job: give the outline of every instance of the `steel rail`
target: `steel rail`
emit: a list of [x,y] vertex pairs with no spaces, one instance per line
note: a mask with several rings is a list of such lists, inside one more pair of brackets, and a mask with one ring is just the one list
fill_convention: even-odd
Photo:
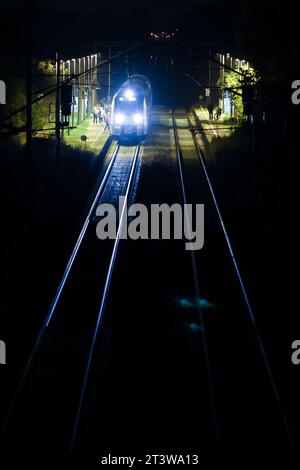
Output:
[[[11,416],[28,374],[32,366],[34,360],[39,350],[55,311],[57,305],[73,265],[80,248],[96,207],[98,201],[104,189],[114,163],[119,152],[120,146],[121,145],[117,144],[101,182],[92,202],[86,218],[83,225],[64,272],[50,307],[43,324],[40,330],[25,367],[10,406],[1,428],[0,437],[1,437],[5,434],[9,420]],[[110,147],[110,145],[105,154],[106,156]]]
[[79,400],[70,443],[70,451],[74,448],[78,432],[86,390],[91,368],[94,352],[99,331],[106,305],[113,273],[116,259],[125,216],[125,213],[129,196],[136,172],[138,156],[140,149],[140,144],[138,144],[135,150],[134,155],[123,204],[121,214],[120,213],[118,228],[107,273],[102,295],[101,302],[94,330],[87,362],[81,388]]
[[[213,382],[211,372],[208,347],[205,328],[205,324],[203,316],[202,308],[199,306],[197,307],[201,323],[203,334],[203,344],[205,360],[208,378],[208,383],[213,424],[213,425],[217,446],[220,447],[219,424],[218,420]],[[172,119],[174,136],[180,181],[183,202],[185,208],[187,205],[187,200],[184,182],[182,159],[182,152],[179,140],[178,132],[175,114],[175,110],[172,110]],[[200,297],[199,279],[194,251],[191,251],[191,257],[195,292],[198,300]],[[185,210],[185,216],[189,233],[189,238],[190,240],[191,228],[188,213]]]
[[[257,325],[255,317],[248,295],[243,278],[240,271],[232,246],[219,206],[211,180],[209,176],[205,161],[196,136],[197,130],[196,132],[187,111],[186,115],[198,158],[207,182],[212,200],[224,237],[236,275],[244,300],[249,317],[256,335],[258,344],[267,373],[282,420],[283,426],[286,432],[287,438],[291,448],[295,450],[295,445],[292,433],[289,426],[287,418],[282,405],[278,389],[276,385],[270,363],[260,334]],[[200,121],[194,109],[193,114],[196,124],[200,125]]]

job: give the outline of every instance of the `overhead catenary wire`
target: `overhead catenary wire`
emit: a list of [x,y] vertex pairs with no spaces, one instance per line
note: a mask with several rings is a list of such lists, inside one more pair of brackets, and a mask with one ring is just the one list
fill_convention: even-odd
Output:
[[[245,78],[245,73],[242,72],[229,66],[226,64],[219,61],[213,57],[209,54],[206,54],[202,52],[197,52],[198,55],[203,57],[210,61],[215,63],[218,65],[223,67],[232,72]],[[187,50],[194,52],[193,49],[187,47],[182,44],[181,45],[182,47]]]

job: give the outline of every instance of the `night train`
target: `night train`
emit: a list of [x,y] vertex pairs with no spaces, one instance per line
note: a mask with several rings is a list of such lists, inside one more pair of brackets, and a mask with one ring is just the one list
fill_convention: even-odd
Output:
[[123,137],[127,136],[138,137],[145,137],[148,131],[150,113],[152,102],[152,91],[150,81],[146,76],[140,75],[133,75],[125,82],[114,96],[112,102],[110,128],[110,134],[114,137]]

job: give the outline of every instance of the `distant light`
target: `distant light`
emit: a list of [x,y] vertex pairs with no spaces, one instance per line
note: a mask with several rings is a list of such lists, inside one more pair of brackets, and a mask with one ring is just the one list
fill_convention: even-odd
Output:
[[131,101],[136,101],[136,98],[134,94],[133,90],[128,88],[128,89],[125,90],[124,95],[126,99],[126,100]]

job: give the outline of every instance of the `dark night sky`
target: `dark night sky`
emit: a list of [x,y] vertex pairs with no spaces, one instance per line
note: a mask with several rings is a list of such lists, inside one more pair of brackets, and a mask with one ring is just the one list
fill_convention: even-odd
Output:
[[[159,26],[162,26],[171,22],[175,19],[180,18],[181,13],[190,8],[199,5],[226,2],[226,0],[184,0],[180,1],[172,0],[150,0],[146,1],[136,0],[101,0],[88,0],[87,2],[83,2],[83,0],[30,0],[32,1],[36,1],[40,7],[53,7],[60,10],[88,13],[101,9],[104,7],[112,8],[113,12],[124,12],[128,11],[130,13],[133,8],[139,7],[148,9],[151,15]],[[2,0],[3,5],[7,4],[12,8],[17,8],[17,4],[24,3],[24,0]]]
[[51,5],[59,8],[63,8],[69,10],[75,9],[79,11],[83,8],[83,4],[85,10],[94,10],[100,7],[104,4],[113,5],[114,8],[118,8],[126,9],[134,7],[146,7],[150,10],[156,12],[163,10],[169,10],[171,13],[174,9],[179,12],[181,7],[182,9],[182,4],[185,7],[189,7],[203,3],[212,3],[217,0],[186,0],[180,4],[180,2],[177,3],[173,0],[149,0],[149,2],[142,2],[138,0],[126,0],[126,2],[123,0],[116,0],[112,3],[107,1],[102,2],[98,0],[90,0],[84,4],[81,0],[40,0],[37,2],[41,5]]
[[119,0],[115,0],[112,2],[106,1],[102,2],[98,0],[89,0],[88,2],[84,3],[80,0],[37,0],[41,6],[53,6],[60,9],[82,11],[83,5],[84,5],[84,11],[87,12],[99,9],[103,6],[107,5],[111,8],[113,4],[113,10],[122,11],[131,10],[132,8],[139,7],[147,8],[159,24],[160,17],[163,23],[164,22],[169,19],[173,19],[179,16],[182,11],[193,6],[208,3],[213,3],[218,0],[185,0],[181,2],[177,2],[173,0],[150,0],[147,2],[142,2],[139,0]]

